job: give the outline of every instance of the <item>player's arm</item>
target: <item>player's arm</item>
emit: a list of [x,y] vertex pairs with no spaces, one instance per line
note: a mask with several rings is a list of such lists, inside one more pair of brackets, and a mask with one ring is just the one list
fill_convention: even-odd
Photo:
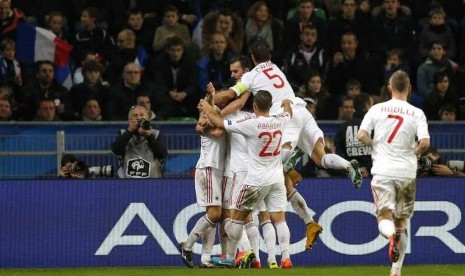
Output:
[[372,146],[373,145],[373,141],[369,134],[366,130],[362,129],[360,129],[357,134],[357,137],[359,141],[368,146]]
[[216,93],[214,97],[214,104],[220,106],[225,105],[225,103],[231,100],[236,98],[236,92],[230,88],[231,89],[221,91]]
[[224,124],[223,120],[220,116],[216,111],[214,107],[213,107],[208,103],[209,102],[203,101],[199,103],[198,108],[200,110],[204,113],[213,125],[219,128],[224,129]]
[[247,91],[243,93],[237,99],[231,102],[226,106],[222,109],[220,114],[222,118],[224,118],[229,115],[233,113],[238,110],[241,110],[244,106],[248,99],[250,95],[250,92],[247,92]]
[[416,145],[415,152],[416,156],[419,158],[424,151],[429,148],[430,144],[430,139],[428,138],[422,138],[424,139],[420,139],[417,146]]
[[291,106],[292,102],[292,101],[288,99],[284,99],[282,102],[282,106],[284,110],[284,112],[285,112],[289,113],[291,118],[292,118],[293,114]]

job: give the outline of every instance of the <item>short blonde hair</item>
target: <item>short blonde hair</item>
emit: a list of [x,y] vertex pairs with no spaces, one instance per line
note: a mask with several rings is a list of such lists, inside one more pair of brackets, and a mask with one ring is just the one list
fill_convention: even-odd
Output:
[[390,79],[389,80],[389,84],[394,91],[408,93],[409,91],[408,90],[410,86],[410,79],[407,73],[401,70],[397,70],[399,71],[394,72]]

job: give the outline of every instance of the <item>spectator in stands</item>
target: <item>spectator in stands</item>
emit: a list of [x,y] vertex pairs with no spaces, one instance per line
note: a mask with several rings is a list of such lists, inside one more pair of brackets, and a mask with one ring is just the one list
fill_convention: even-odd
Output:
[[103,103],[105,98],[109,92],[109,88],[108,83],[102,82],[103,66],[96,60],[90,60],[83,65],[84,82],[73,86],[70,91],[70,95],[73,105],[75,116],[77,118],[81,117],[81,113],[88,99],[96,99],[99,103]]
[[152,128],[149,122],[148,112],[143,106],[134,106],[130,108],[128,118],[129,124],[127,130],[124,130],[116,139],[111,148],[114,154],[118,155],[120,166],[117,173],[119,178],[159,178],[163,177],[163,169],[165,161],[168,155],[167,149],[160,131]]
[[84,106],[82,110],[82,115],[81,120],[84,121],[101,121],[102,119],[102,112],[99,101],[95,98],[91,98],[86,101]]
[[138,9],[131,9],[129,12],[126,27],[134,32],[136,39],[136,47],[143,46],[148,53],[152,53],[152,46],[154,34],[154,31],[151,30],[145,22],[142,10]]
[[333,55],[332,60],[328,67],[328,71],[326,75],[327,85],[329,92],[338,99],[341,99],[345,92],[345,87],[348,81],[352,79],[358,80],[362,85],[362,90],[370,94],[378,94],[378,88],[376,84],[375,73],[369,60],[363,55],[358,52],[358,41],[356,35],[353,33],[349,32],[342,35],[341,44],[342,52],[337,52]]
[[57,107],[53,99],[43,99],[41,101],[40,99],[37,115],[34,120],[37,121],[61,121],[59,117],[57,115]]
[[82,10],[80,19],[83,29],[76,33],[74,41],[73,60],[78,63],[84,52],[90,51],[98,53],[99,57],[103,63],[109,60],[115,51],[115,47],[114,40],[106,30],[99,26],[100,17],[99,15],[100,11],[96,8],[92,7],[87,7]]
[[369,19],[357,11],[357,4],[355,0],[342,0],[342,11],[338,16],[328,22],[328,45],[328,49],[331,55],[338,51],[341,44],[341,38],[344,33],[350,31],[356,34],[359,41],[360,49],[364,52],[369,52],[371,49],[371,23]]
[[285,28],[284,32],[285,38],[285,46],[289,48],[295,48],[299,43],[299,36],[302,31],[304,26],[309,24],[313,26],[317,29],[318,33],[319,41],[321,45],[325,45],[326,38],[325,31],[325,23],[323,19],[317,15],[314,11],[315,8],[313,0],[297,0],[297,13],[285,23]]
[[17,10],[13,10],[11,6],[12,5],[11,0],[0,0],[0,38],[9,38],[15,41],[16,37],[16,29],[19,23],[24,21],[23,17],[24,17],[23,13]]
[[346,121],[352,119],[355,111],[354,107],[354,103],[353,98],[349,97],[344,97],[339,107],[338,120]]
[[65,19],[63,14],[59,11],[52,11],[46,15],[45,18],[46,28],[51,31],[60,38],[65,41],[70,41],[70,35],[67,26],[65,26]]
[[430,48],[429,57],[418,67],[417,74],[417,93],[422,96],[425,97],[433,90],[434,86],[434,75],[438,72],[446,72],[449,78],[450,85],[453,89],[455,88],[454,84],[455,72],[457,64],[447,58],[446,53],[445,46],[443,42],[439,41],[432,41]]
[[146,95],[142,94],[138,96],[136,100],[136,105],[141,106],[143,106],[148,112],[148,116],[149,120],[159,120],[159,119],[154,111],[152,110],[151,105],[151,101],[149,95]]
[[90,51],[85,51],[82,56],[79,65],[75,65],[78,66],[80,66],[76,68],[73,74],[73,84],[76,85],[81,83],[84,81],[84,77],[82,72],[82,68],[85,63],[91,60],[96,60],[100,62],[99,59],[99,57],[97,53]]
[[450,104],[445,104],[443,105],[442,105],[439,111],[440,119],[441,121],[450,122],[455,122],[459,117],[457,116],[457,112],[458,110],[454,105]]
[[245,26],[245,36],[247,49],[249,48],[258,40],[265,40],[268,44],[270,48],[272,61],[279,66],[283,63],[282,62],[285,47],[284,42],[284,29],[283,24],[280,20],[273,18],[265,1],[257,1],[248,9],[248,19]]
[[217,12],[211,12],[204,17],[202,25],[202,45],[199,45],[202,54],[208,51],[209,46],[211,43],[213,33],[217,32],[221,32],[226,36],[228,44],[227,49],[231,51],[235,55],[239,55],[243,52],[244,34],[244,29],[242,19],[236,14],[227,10],[222,10]]
[[314,99],[310,97],[304,97],[303,99],[306,103],[306,107],[308,111],[309,111],[312,115],[316,120],[316,103],[315,99]]
[[110,80],[117,80],[121,75],[126,64],[134,62],[139,64],[142,69],[144,68],[148,59],[148,54],[143,46],[136,47],[136,37],[133,31],[129,29],[124,29],[118,33],[117,38],[116,47],[117,45],[117,51],[113,57],[112,55],[108,69],[109,68]]
[[382,6],[381,10],[373,10],[373,16],[372,33],[373,37],[372,42],[374,63],[379,66],[385,59],[387,51],[396,48],[401,48],[407,58],[413,54],[414,38],[414,24],[411,16],[411,12],[409,8],[404,6],[401,7],[399,0],[383,0]]
[[0,43],[0,84],[8,84],[12,86],[16,90],[22,85],[22,81],[21,70],[19,62],[15,58],[16,53],[15,46],[15,42],[8,38],[4,38]]
[[149,82],[142,78],[141,74],[142,72],[140,66],[135,63],[128,63],[124,68],[122,80],[119,81],[112,86],[110,92],[107,96],[104,102],[106,103],[104,107],[104,118],[107,120],[124,120],[127,115],[127,110],[136,103],[136,98],[141,94],[146,94],[153,98],[155,94],[153,85]]
[[289,81],[295,92],[301,86],[305,84],[305,81],[311,71],[318,71],[323,74],[328,63],[328,59],[326,51],[318,44],[318,30],[312,25],[306,25],[302,27],[302,31],[300,34],[300,44],[294,48],[292,48],[285,54],[284,61],[284,71]]
[[174,6],[170,5],[165,8],[163,15],[163,25],[156,29],[155,34],[152,45],[153,51],[157,53],[161,51],[165,46],[168,38],[176,36],[182,39],[184,45],[189,45],[191,41],[190,33],[186,25],[179,23],[179,14],[178,9]]
[[[182,39],[175,37],[167,39],[166,51],[161,54],[155,61],[153,65],[152,76],[160,93],[158,101],[163,100],[162,97],[168,96],[168,103],[161,105],[166,108],[163,113],[163,118],[176,117],[197,117],[198,113],[196,106],[200,98],[200,94],[198,91],[198,74],[192,69],[196,67],[194,61],[186,56]],[[157,102],[153,99],[152,103]],[[157,115],[161,114],[157,112]]]
[[9,121],[13,120],[13,115],[10,101],[9,100],[4,98],[0,98],[0,121]]
[[362,88],[361,84],[358,80],[352,79],[350,79],[347,83],[345,87],[345,92],[346,90],[345,96],[347,97],[354,98],[361,94],[362,92]]
[[74,117],[72,104],[70,98],[69,91],[55,80],[55,73],[53,63],[50,61],[38,61],[36,64],[36,79],[23,86],[18,99],[19,114],[23,120],[32,120],[37,113],[39,106],[39,102],[44,99],[48,99],[55,103],[56,107],[56,112],[59,118],[63,120],[72,120]]
[[434,87],[431,93],[426,96],[425,103],[423,109],[428,120],[441,120],[440,110],[444,104],[450,104],[455,108],[456,112],[460,110],[459,101],[457,95],[451,90],[449,77],[446,72],[439,72],[434,75]]
[[356,159],[359,163],[361,172],[364,177],[368,177],[372,166],[371,151],[371,146],[367,146],[357,140],[357,133],[363,118],[366,113],[371,107],[373,104],[373,100],[371,96],[365,93],[362,93],[355,97],[353,107],[355,108],[355,112],[353,115],[353,119],[346,120],[341,126],[335,137],[336,154],[337,154],[346,159]]
[[394,72],[398,70],[402,70],[408,74],[410,74],[410,69],[408,63],[404,61],[402,49],[398,48],[394,48],[387,52],[386,63],[381,67],[379,79],[379,86],[387,85],[388,81]]
[[212,35],[210,50],[197,62],[197,66],[199,77],[199,90],[205,93],[207,89],[207,84],[211,81],[216,90],[221,90],[227,86],[230,77],[229,60],[234,57],[233,53],[227,50],[227,40],[224,34],[220,32],[217,32]]
[[330,108],[334,101],[332,95],[323,87],[321,74],[317,71],[311,71],[307,79],[306,84],[297,94],[302,98],[309,97],[315,99],[316,103],[316,117],[320,120],[333,120],[337,118],[337,110],[334,108]]
[[450,27],[446,23],[446,14],[444,10],[440,7],[436,7],[432,8],[429,14],[429,19],[428,23],[420,32],[418,37],[419,43],[418,47],[419,61],[425,60],[429,55],[430,46],[433,41],[441,41],[445,45],[446,57],[453,59],[457,56],[456,45],[456,38]]

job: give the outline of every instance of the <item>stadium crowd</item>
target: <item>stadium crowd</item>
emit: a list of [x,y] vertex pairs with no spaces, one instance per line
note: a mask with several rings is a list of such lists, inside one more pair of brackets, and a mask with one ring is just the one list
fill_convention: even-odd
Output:
[[[360,93],[372,95],[375,103],[388,99],[386,81],[398,68],[408,72],[414,86],[414,91],[409,99],[412,104],[423,109],[429,120],[464,120],[465,114],[465,81],[465,3],[460,0],[403,0],[278,0],[259,1],[249,0],[227,1],[162,0],[158,1],[124,0],[118,1],[0,0],[0,120],[48,121],[65,120],[126,120],[129,107],[142,101],[154,120],[165,120],[182,117],[197,117],[196,104],[205,94],[207,82],[212,82],[216,89],[228,88],[233,83],[229,69],[229,61],[232,57],[248,53],[249,47],[258,40],[265,40],[272,49],[272,61],[284,71],[296,94],[312,103],[317,120],[351,119],[355,110],[349,100]],[[32,64],[15,59],[16,31],[21,21],[50,30],[73,47],[71,55],[72,86],[66,87],[56,81],[53,61],[45,60]]]

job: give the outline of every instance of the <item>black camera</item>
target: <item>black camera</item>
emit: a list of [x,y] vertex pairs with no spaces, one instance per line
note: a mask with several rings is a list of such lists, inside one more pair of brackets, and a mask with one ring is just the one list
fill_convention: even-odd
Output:
[[70,169],[69,168],[70,173],[82,173],[87,174],[88,170],[88,168],[86,164],[82,161],[78,161],[76,162],[71,164]]
[[89,167],[88,169],[88,173],[93,176],[98,177],[113,177],[114,175],[114,167],[111,165],[107,165],[105,166],[99,166]]
[[433,166],[433,165],[437,164],[441,164],[441,160],[439,159],[434,160],[428,157],[420,157],[418,160],[418,167],[421,172],[432,172]]
[[149,120],[143,119],[139,119],[138,122],[139,128],[142,128],[144,130],[150,130],[151,128],[151,124]]

